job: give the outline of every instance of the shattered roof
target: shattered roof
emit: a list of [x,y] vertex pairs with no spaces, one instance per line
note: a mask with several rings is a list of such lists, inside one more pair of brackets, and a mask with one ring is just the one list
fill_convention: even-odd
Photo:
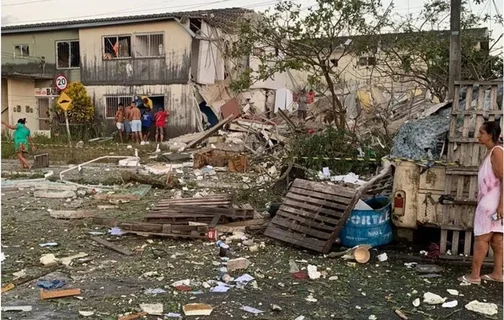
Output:
[[191,18],[200,19],[216,27],[228,25],[233,22],[235,22],[246,14],[255,13],[250,9],[235,7],[232,8],[216,9],[193,11],[164,13],[143,15],[136,15],[93,19],[47,22],[43,23],[18,25],[3,26],[1,30],[3,34],[9,34],[25,32],[31,32],[55,30],[98,27],[103,26],[155,21],[175,19]]

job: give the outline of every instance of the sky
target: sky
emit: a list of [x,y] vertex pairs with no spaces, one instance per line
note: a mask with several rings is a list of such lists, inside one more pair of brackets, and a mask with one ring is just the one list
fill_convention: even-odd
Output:
[[[136,0],[90,0],[82,1],[60,0],[1,0],[1,25],[25,24],[58,21],[101,18],[116,16],[121,16],[178,11],[203,10],[204,9],[234,7],[242,7],[262,11],[273,5],[277,1],[273,0],[189,0],[182,1],[170,0],[149,0],[144,2]],[[385,8],[393,1],[394,8],[391,14],[405,16],[409,14],[415,15],[421,11],[425,0],[381,0]],[[484,0],[484,4],[478,5],[472,3],[469,8],[479,15],[500,13],[504,13],[504,4],[502,0]],[[492,37],[495,39],[504,32],[503,26],[498,24],[493,20],[485,24],[492,32]],[[314,3],[314,0],[294,0],[305,8]],[[448,23],[449,19],[444,20]]]

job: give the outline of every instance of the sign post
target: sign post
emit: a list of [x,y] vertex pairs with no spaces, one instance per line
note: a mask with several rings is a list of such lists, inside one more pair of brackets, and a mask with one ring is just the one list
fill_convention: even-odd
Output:
[[57,101],[58,104],[64,112],[68,139],[70,148],[72,146],[71,141],[71,136],[69,124],[68,115],[68,110],[71,106],[72,100],[65,92],[61,92],[61,94]]

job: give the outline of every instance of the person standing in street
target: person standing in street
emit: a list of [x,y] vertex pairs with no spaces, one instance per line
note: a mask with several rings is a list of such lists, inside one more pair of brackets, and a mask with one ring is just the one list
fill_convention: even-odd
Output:
[[124,105],[121,103],[120,103],[117,111],[115,116],[116,126],[118,130],[119,139],[120,143],[123,143],[123,136],[122,136],[124,128],[124,117],[125,119],[124,110]]
[[141,133],[142,122],[141,121],[141,112],[139,108],[135,105],[131,110],[130,115],[131,120],[130,123],[131,123],[132,137],[133,142],[136,143],[140,144],[142,140]]
[[307,98],[305,89],[302,89],[298,97],[298,118],[303,120],[304,121],[307,117]]
[[143,135],[141,144],[143,145],[145,144],[149,144],[149,140],[153,119],[151,113],[149,109],[147,109],[143,112],[141,121],[142,123],[142,135]]
[[131,127],[131,111],[133,107],[134,103],[133,101],[130,105],[125,108],[124,113],[124,130],[126,138],[126,140],[128,140],[132,141],[133,139],[133,137]]
[[[501,133],[500,125],[496,120],[483,123],[479,130],[478,139],[480,144],[485,146],[487,150],[486,156],[479,168],[478,175],[478,200],[474,220],[474,236],[472,266],[472,270],[471,274],[463,276],[457,279],[463,282],[477,285],[481,284],[481,280],[497,282],[503,283],[503,235],[504,231],[503,220],[503,155],[504,151],[502,145],[499,141],[499,137]],[[481,276],[481,269],[490,247],[494,250],[494,265],[492,273]]]
[[[159,142],[163,142],[164,138],[164,132],[166,124],[166,120],[170,113],[163,108],[162,108],[154,115],[155,121],[155,125],[156,129],[155,138],[156,143]],[[158,139],[159,136],[159,141]]]
[[26,118],[18,120],[16,125],[11,125],[2,120],[3,125],[12,130],[14,130],[14,134],[13,136],[15,151],[22,168],[25,169],[31,170],[31,166],[29,165],[28,161],[24,156],[25,153],[29,151],[29,145],[31,146],[31,150],[35,150],[34,140],[31,136],[31,132],[26,126]]

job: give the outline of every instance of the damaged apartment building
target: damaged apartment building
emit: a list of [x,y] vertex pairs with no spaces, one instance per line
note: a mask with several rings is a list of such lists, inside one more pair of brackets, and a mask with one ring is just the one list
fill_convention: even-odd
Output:
[[[234,97],[229,89],[230,81],[245,67],[254,67],[254,57],[245,57],[237,62],[227,57],[226,52],[235,36],[232,26],[241,19],[254,13],[251,9],[231,8],[190,12],[169,13],[85,20],[9,26],[2,28],[2,120],[13,122],[19,118],[26,117],[31,131],[48,132],[48,108],[59,93],[55,90],[54,78],[61,74],[66,76],[69,81],[79,81],[85,86],[94,103],[98,118],[107,119],[112,129],[113,119],[119,103],[129,104],[135,96],[148,96],[152,101],[154,111],[165,106],[170,113],[166,136],[171,137],[202,130],[204,119],[213,124],[220,119],[220,107]],[[275,106],[275,94],[277,89],[285,91],[286,77],[280,74],[265,82],[257,83],[249,90],[236,96],[241,104],[249,103],[262,112]]]

